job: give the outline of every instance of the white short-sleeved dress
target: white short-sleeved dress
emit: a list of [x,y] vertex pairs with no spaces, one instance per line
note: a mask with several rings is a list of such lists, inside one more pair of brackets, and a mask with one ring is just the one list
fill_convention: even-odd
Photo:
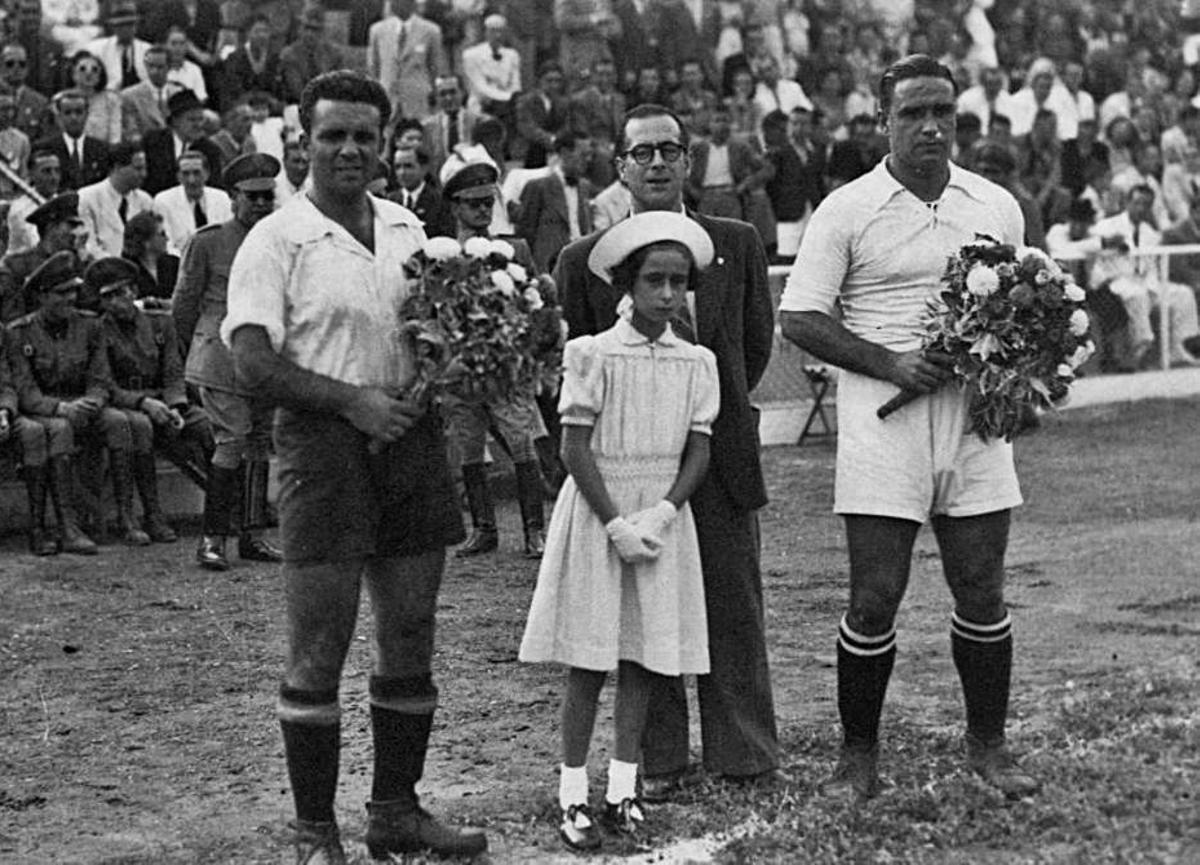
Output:
[[[556,500],[519,658],[528,662],[554,661],[590,670],[614,670],[619,660],[630,660],[663,675],[708,672],[707,627],[698,540],[690,508],[685,504],[663,534],[661,553],[654,562],[635,565],[622,563],[601,522],[569,477]],[[559,409],[563,424],[593,426],[591,448],[614,505],[626,516],[661,501],[677,478],[688,432],[709,434],[720,405],[715,356],[708,350],[679,338],[669,328],[653,342],[621,318],[610,330],[567,342]]]

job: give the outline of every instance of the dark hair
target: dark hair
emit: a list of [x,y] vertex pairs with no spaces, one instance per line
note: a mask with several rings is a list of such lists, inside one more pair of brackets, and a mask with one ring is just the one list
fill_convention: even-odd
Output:
[[670,240],[659,240],[638,248],[612,269],[612,286],[621,295],[631,293],[642,266],[651,251],[665,247],[683,250],[690,263],[688,282],[689,287],[694,286],[698,277],[698,272],[690,249],[680,241]]
[[1015,156],[1011,149],[1005,144],[984,138],[978,141],[971,147],[968,157],[972,170],[977,170],[981,163],[990,163],[1006,174],[1010,174],[1015,170],[1017,165]]
[[879,111],[886,116],[890,109],[893,95],[898,83],[904,80],[921,77],[935,77],[944,79],[951,84],[955,97],[958,93],[957,84],[949,68],[928,55],[922,54],[913,54],[900,59],[891,65],[882,76],[879,89]]
[[144,210],[130,217],[125,224],[123,239],[122,255],[133,258],[139,258],[144,254],[147,243],[156,236],[159,225],[162,221],[162,217],[157,213],[151,210]]
[[1035,124],[1039,120],[1043,120],[1048,117],[1052,117],[1057,121],[1058,116],[1054,110],[1042,107],[1035,112],[1034,120]]
[[760,125],[763,130],[770,128],[777,128],[786,129],[789,121],[788,116],[782,110],[774,109],[763,116]]
[[110,172],[118,168],[129,166],[132,162],[135,155],[144,152],[142,143],[125,141],[110,146],[108,152],[108,168]]
[[1130,188],[1129,193],[1130,200],[1135,194],[1142,194],[1150,196],[1152,200],[1155,196],[1155,192],[1151,186],[1145,183],[1137,183]]
[[578,142],[582,140],[587,140],[589,136],[568,130],[559,133],[554,139],[553,144],[553,152],[558,153],[567,150],[573,150]]
[[176,161],[177,165],[185,159],[200,159],[205,171],[210,173],[211,169],[207,156],[202,152],[198,150],[188,149],[184,149]]
[[997,112],[993,112],[990,119],[989,125],[989,129],[994,129],[998,123],[1006,126],[1011,130],[1012,123],[1010,118],[1006,115]]
[[478,120],[471,131],[472,140],[476,144],[483,144],[490,141],[495,142],[503,142],[506,132],[503,122],[497,118],[487,115]]
[[378,81],[360,72],[346,69],[340,69],[321,74],[310,80],[302,92],[299,111],[301,126],[306,134],[311,134],[314,108],[321,99],[370,105],[379,111],[381,132],[391,115],[392,107],[387,93]]
[[27,160],[27,167],[31,170],[35,167],[38,160],[44,158],[53,157],[58,159],[59,155],[56,151],[44,146],[32,148]]
[[678,115],[665,106],[654,103],[644,103],[631,109],[626,113],[621,127],[617,150],[618,155],[623,154],[626,148],[626,130],[629,123],[633,120],[655,117],[667,117],[673,120],[680,130],[680,143],[686,150],[689,145],[689,135],[687,127],[681,120]]
[[973,112],[963,112],[956,115],[956,130],[961,132],[974,131],[980,131],[982,128],[982,122],[979,116]]
[[[97,92],[103,92],[107,87],[108,82],[107,71],[105,65],[95,54],[87,50],[80,50],[70,57],[69,68],[72,73],[81,60],[90,59],[94,59],[99,68],[99,76],[97,80],[96,87]],[[70,78],[74,83],[74,77]]]
[[411,129],[418,131],[424,134],[424,127],[419,119],[408,117],[399,117],[393,128],[393,134],[395,138],[399,138],[406,130]]

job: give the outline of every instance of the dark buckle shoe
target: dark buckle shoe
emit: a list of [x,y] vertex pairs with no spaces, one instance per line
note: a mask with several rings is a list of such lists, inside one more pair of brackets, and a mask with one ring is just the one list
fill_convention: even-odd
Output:
[[209,536],[202,537],[196,552],[196,561],[203,569],[215,571],[227,571],[231,568],[225,552],[225,536]]
[[543,556],[545,549],[545,536],[543,531],[539,529],[532,529],[525,532],[524,557],[528,559],[539,559]]
[[346,855],[340,841],[338,829],[335,823],[324,823],[296,820],[290,824],[294,834],[294,844],[296,855],[296,865],[347,865]]
[[474,856],[487,850],[486,834],[476,829],[459,830],[442,823],[418,805],[415,800],[398,800],[393,802],[371,803],[367,805],[369,819],[365,842],[371,856],[375,859],[387,859],[389,853],[407,853],[427,850],[441,856]]
[[1016,758],[1007,747],[1003,740],[986,745],[982,740],[968,734],[967,739],[967,761],[970,768],[989,785],[1003,793],[1007,799],[1018,799],[1035,794],[1040,790],[1041,784],[1030,774],[1021,768]]
[[281,550],[261,538],[250,535],[241,535],[238,542],[238,553],[240,558],[247,561],[270,562],[283,562],[283,555]]
[[467,542],[455,551],[455,557],[468,557],[495,551],[498,547],[498,531],[494,528],[474,528]]
[[843,746],[836,769],[832,775],[822,786],[826,793],[836,794],[841,791],[848,792],[862,799],[870,799],[878,795],[881,789],[881,784],[878,772],[878,744],[867,747],[859,747]]
[[635,837],[642,833],[646,818],[642,802],[637,798],[625,798],[618,804],[605,802],[603,817],[603,824],[612,832],[623,835]]
[[564,811],[559,830],[559,837],[568,848],[578,851],[592,851],[598,849],[601,845],[601,836],[587,804],[571,805]]

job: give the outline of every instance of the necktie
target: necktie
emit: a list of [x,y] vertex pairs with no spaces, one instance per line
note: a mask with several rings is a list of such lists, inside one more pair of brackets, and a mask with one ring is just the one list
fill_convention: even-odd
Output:
[[402,54],[406,46],[406,36],[407,36],[405,23],[401,22],[400,27],[398,41],[398,51]]
[[1139,246],[1140,228],[1140,221],[1139,223],[1135,223],[1133,233],[1133,244],[1135,248]]
[[71,156],[73,161],[79,168],[82,171],[83,166],[81,156],[81,150],[78,138],[72,138],[72,149]]
[[207,225],[207,217],[199,199],[194,203],[193,212],[195,227],[198,229]]
[[133,45],[123,47],[122,56],[122,80],[121,85],[123,88],[131,85],[137,83],[139,79],[137,74],[133,56]]
[[492,57],[495,62],[499,62],[503,59],[500,51],[497,47],[497,49],[493,49]]
[[447,151],[452,151],[459,142],[458,116],[458,112],[447,112]]
[[118,206],[118,214],[121,221],[124,225],[126,223],[128,214],[128,199],[123,195]]

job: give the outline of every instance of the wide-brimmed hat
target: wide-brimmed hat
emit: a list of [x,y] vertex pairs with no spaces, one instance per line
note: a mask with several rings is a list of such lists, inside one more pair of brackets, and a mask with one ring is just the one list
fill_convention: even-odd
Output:
[[670,241],[681,243],[689,249],[697,269],[703,269],[711,263],[715,252],[712,241],[707,232],[695,221],[681,213],[666,211],[648,211],[633,215],[617,223],[602,235],[593,248],[588,258],[588,268],[608,284],[612,283],[614,269],[638,249],[657,242]]

